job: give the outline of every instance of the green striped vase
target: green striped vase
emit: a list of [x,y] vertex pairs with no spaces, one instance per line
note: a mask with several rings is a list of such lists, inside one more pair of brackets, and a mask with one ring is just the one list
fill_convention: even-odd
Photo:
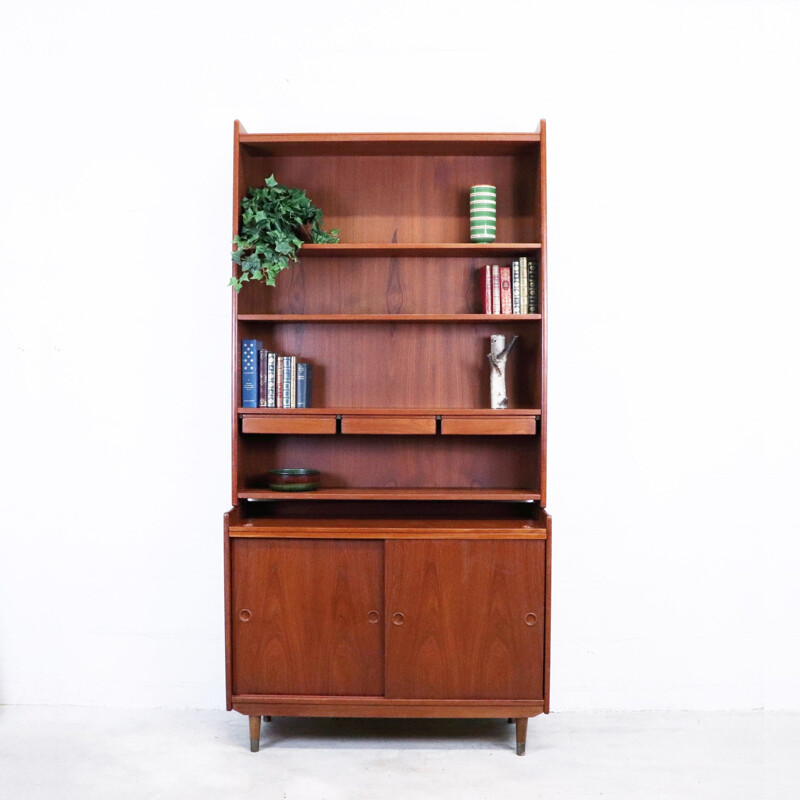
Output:
[[496,187],[491,185],[475,185],[470,188],[470,241],[477,243],[490,243],[495,241],[496,235]]

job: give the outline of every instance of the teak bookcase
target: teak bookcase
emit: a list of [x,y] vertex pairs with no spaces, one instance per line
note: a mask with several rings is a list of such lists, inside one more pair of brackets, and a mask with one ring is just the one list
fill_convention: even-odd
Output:
[[[237,234],[241,198],[273,172],[282,184],[301,187],[324,212],[324,226],[340,229],[341,244],[303,245],[299,262],[279,275],[275,289],[251,282],[233,300],[232,510],[225,514],[225,566],[227,707],[249,716],[251,749],[258,750],[262,716],[515,718],[518,754],[524,753],[528,718],[549,710],[551,518],[546,512],[546,208],[545,121],[537,134],[248,134],[237,120],[234,127],[233,229]],[[241,408],[240,344],[246,338],[262,340],[264,347],[314,364],[313,409]],[[533,257],[539,273],[539,313],[499,316],[482,314],[478,268],[488,263],[508,264],[521,255]],[[478,183],[497,185],[497,244],[468,243],[468,187]],[[508,410],[489,409],[489,335],[520,336],[508,360]],[[320,469],[321,488],[301,495],[268,490],[267,471],[287,466]]]

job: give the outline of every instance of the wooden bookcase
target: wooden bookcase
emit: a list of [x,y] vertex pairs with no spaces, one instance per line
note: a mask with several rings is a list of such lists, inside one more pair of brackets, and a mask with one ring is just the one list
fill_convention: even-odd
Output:
[[[275,289],[248,283],[233,300],[232,371],[232,508],[225,516],[226,640],[227,707],[249,716],[251,749],[257,750],[262,716],[303,716],[507,718],[516,720],[517,752],[523,754],[528,718],[549,711],[551,517],[546,512],[546,199],[545,132],[522,134],[248,134],[237,120],[234,127],[233,229],[238,232],[241,197],[273,173],[282,184],[301,187],[324,212],[326,228],[340,228],[341,244],[303,245],[299,262],[279,275]],[[314,365],[313,409],[241,408],[240,345],[247,338],[261,340],[266,349],[293,355]],[[534,259],[540,277],[538,314],[482,315],[478,268],[488,263],[508,264],[522,254]],[[468,187],[485,181],[498,186],[498,242],[490,245],[468,243]],[[489,410],[489,335],[520,336],[508,364],[509,410]],[[279,467],[311,467],[321,471],[321,488],[301,495],[270,491],[266,473]]]

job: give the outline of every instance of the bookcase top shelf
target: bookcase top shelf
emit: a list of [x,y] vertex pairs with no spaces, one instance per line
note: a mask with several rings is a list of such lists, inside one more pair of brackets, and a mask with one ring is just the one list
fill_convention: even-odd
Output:
[[249,134],[239,125],[239,144],[252,156],[311,156],[344,155],[380,156],[391,155],[500,155],[512,156],[523,154],[538,146],[541,138],[539,133],[358,133]]
[[325,488],[299,493],[261,489],[245,489],[238,492],[238,499],[261,500],[367,500],[486,500],[528,502],[538,501],[542,495],[524,489],[464,488],[400,488],[394,487],[354,488],[345,487],[341,488]]
[[525,254],[530,251],[541,249],[541,243],[533,242],[485,243],[481,244],[469,243],[428,243],[424,242],[410,243],[380,243],[357,242],[353,243],[319,244],[308,243],[303,245],[300,251],[300,257],[328,256],[430,256],[489,257],[503,255]]
[[271,322],[316,323],[383,322],[465,322],[480,323],[501,321],[505,322],[540,321],[542,314],[403,314],[238,314],[238,320],[244,322]]

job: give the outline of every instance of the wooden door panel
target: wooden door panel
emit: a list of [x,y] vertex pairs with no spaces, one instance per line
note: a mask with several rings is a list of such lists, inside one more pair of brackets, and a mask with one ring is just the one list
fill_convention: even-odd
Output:
[[494,541],[392,540],[386,542],[386,696],[397,698],[481,699],[539,699],[543,697],[545,565],[545,541],[508,540]]
[[233,694],[382,695],[384,650],[383,613],[383,541],[276,539],[232,540]]

